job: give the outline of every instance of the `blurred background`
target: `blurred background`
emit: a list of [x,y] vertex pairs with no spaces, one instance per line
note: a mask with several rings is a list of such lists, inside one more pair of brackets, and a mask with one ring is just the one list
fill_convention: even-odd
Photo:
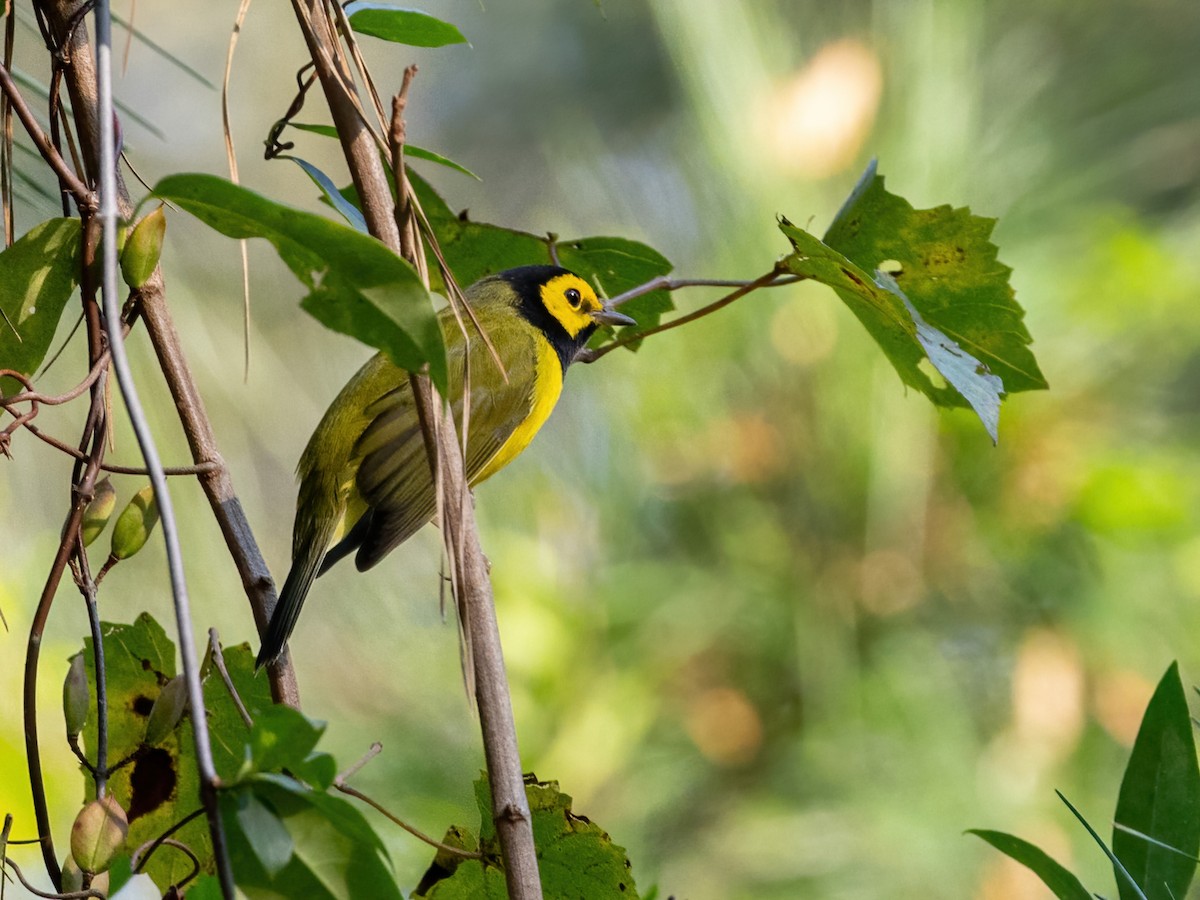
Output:
[[[476,219],[567,237],[614,234],[649,242],[688,277],[753,278],[786,250],[776,213],[821,233],[872,155],[892,190],[922,208],[947,203],[1000,219],[995,234],[1052,390],[1008,398],[996,449],[970,413],[939,413],[902,383],[831,291],[807,285],[749,297],[715,316],[571,372],[563,403],[528,453],[476,495],[493,574],[526,769],[554,780],[630,854],[639,888],[678,898],[1045,898],[1049,892],[963,830],[995,827],[1029,838],[1082,875],[1090,890],[1112,892],[1110,866],[1053,794],[1059,789],[1107,833],[1125,759],[1155,682],[1176,658],[1189,685],[1200,671],[1200,460],[1193,448],[1200,431],[1200,6],[1180,0],[1115,0],[1100,7],[1063,0],[854,0],[847,2],[669,0],[510,4],[447,0],[427,10],[460,26],[473,46],[419,51],[362,39],[382,91],[396,90],[404,64],[420,64],[410,105],[409,140],[466,164],[483,182],[425,165],[420,170]],[[323,745],[347,765],[379,738],[386,748],[354,781],[401,816],[435,836],[452,823],[476,824],[470,785],[483,764],[477,727],[461,688],[455,626],[439,614],[438,536],[429,528],[365,576],[341,566],[317,584],[292,643],[307,713],[331,723]],[[173,213],[164,263],[174,312],[242,500],[277,579],[287,571],[296,459],[325,406],[370,351],[323,329],[297,307],[301,287],[262,241],[252,245],[251,367],[245,379],[237,245]],[[0,734],[0,805],[32,833],[18,709],[24,641],[67,503],[68,462],[26,436],[0,468]],[[233,64],[233,126],[245,183],[276,199],[319,210],[311,182],[292,164],[261,161],[260,142],[288,105],[305,51],[286,6],[253,6]],[[125,120],[127,153],[147,183],[179,170],[224,173],[218,94],[134,42],[117,94],[164,134]],[[196,621],[230,644],[253,639],[253,621],[197,485],[175,480]],[[78,597],[63,587],[43,649],[43,742],[56,821],[69,823],[83,790],[60,736],[58,687],[87,626]],[[218,84],[236,5],[139,3],[137,27]],[[112,572],[101,595],[104,618],[126,622],[148,608],[172,631],[162,549],[158,543]],[[167,460],[184,462],[186,449],[142,332],[131,343]],[[432,853],[380,820],[403,885],[414,886]],[[346,180],[335,143],[301,134],[295,152]],[[78,380],[84,347],[78,338],[42,385],[61,390]],[[44,410],[38,424],[73,442],[81,410]],[[35,34],[19,29],[18,62],[45,81]],[[37,201],[17,209],[22,231],[54,212]],[[123,429],[111,458],[134,462],[137,448]],[[316,90],[299,121],[327,121]],[[675,295],[683,309],[711,298],[696,290]],[[123,500],[142,483],[116,479]]]

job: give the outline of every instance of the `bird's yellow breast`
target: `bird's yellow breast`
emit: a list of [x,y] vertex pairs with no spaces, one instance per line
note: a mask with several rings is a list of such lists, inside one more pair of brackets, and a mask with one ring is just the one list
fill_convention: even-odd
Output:
[[508,464],[526,448],[551,414],[561,394],[563,383],[563,372],[557,353],[543,335],[537,333],[535,338],[536,350],[535,375],[530,408],[527,416],[520,422],[506,441],[471,482],[472,486],[479,484]]

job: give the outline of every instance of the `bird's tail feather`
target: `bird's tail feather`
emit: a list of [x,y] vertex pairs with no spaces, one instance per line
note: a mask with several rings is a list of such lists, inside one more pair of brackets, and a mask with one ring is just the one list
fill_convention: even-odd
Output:
[[256,670],[274,661],[281,654],[298,618],[305,599],[320,569],[324,554],[313,554],[308,558],[295,560],[280,592],[277,603],[263,638],[261,648],[256,661]]

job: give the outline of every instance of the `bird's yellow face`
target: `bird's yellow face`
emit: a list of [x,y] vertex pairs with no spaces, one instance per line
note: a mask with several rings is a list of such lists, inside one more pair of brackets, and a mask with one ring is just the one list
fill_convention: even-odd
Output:
[[559,322],[571,338],[576,338],[585,329],[598,323],[596,317],[604,308],[592,287],[580,277],[572,273],[565,273],[551,278],[540,286],[540,297],[543,304],[552,317]]

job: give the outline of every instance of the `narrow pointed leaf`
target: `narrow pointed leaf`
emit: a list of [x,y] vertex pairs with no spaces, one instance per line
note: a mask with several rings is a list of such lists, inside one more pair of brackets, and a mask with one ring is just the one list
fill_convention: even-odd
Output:
[[[1191,722],[1177,663],[1171,666],[1161,680],[1147,708],[1123,778],[1114,821],[1174,849],[1157,846],[1119,828],[1113,834],[1113,850],[1141,886],[1150,900],[1185,897],[1196,870],[1194,858],[1200,850],[1200,777]],[[1136,896],[1121,885],[1122,900]]]
[[1056,790],[1056,794],[1081,824],[1113,864],[1115,874],[1123,896],[1126,889],[1130,891],[1134,900],[1147,900],[1146,896],[1130,872],[1082,814],[1066,797],[1062,792]]
[[1035,845],[1015,836],[999,831],[972,829],[967,832],[979,837],[1017,862],[1022,864],[1035,873],[1059,900],[1091,900],[1091,896],[1076,876]]

